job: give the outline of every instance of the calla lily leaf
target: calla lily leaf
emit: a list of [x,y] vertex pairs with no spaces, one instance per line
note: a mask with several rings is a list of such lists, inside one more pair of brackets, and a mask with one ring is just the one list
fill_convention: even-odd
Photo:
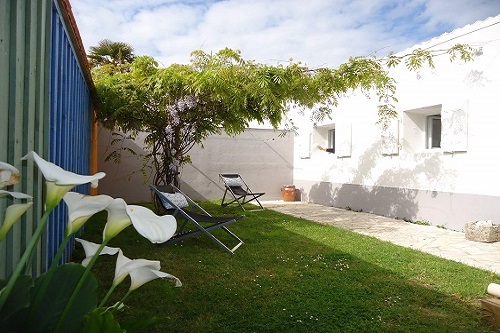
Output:
[[127,204],[123,199],[119,198],[115,198],[106,208],[108,213],[108,217],[107,222],[103,231],[103,240],[108,241],[120,233],[125,228],[132,224],[132,222],[127,212]]
[[[86,257],[82,262],[82,265],[86,267],[87,265],[93,257],[101,245],[81,239],[77,238],[75,238],[76,241],[80,243],[83,247]],[[121,249],[117,248],[105,246],[99,255],[113,255],[119,252],[120,250]]]
[[105,176],[105,172],[99,172],[91,176],[80,175],[66,170],[52,163],[47,161],[42,158],[35,152],[31,151],[21,159],[24,160],[32,160],[35,162],[47,181],[53,182],[57,185],[63,186],[67,185],[71,185],[75,186],[83,184],[90,183],[92,187],[97,187],[99,178],[100,180]]
[[107,195],[89,196],[74,192],[69,192],[64,195],[63,199],[67,205],[69,213],[68,216],[68,223],[66,229],[66,236],[70,236],[76,233],[87,221],[90,217],[106,208],[113,200],[113,198]]
[[155,261],[144,259],[130,259],[123,255],[123,252],[120,250],[118,253],[116,265],[115,270],[115,277],[113,281],[113,285],[117,285],[122,282],[129,273],[134,270],[139,268],[144,267],[155,270],[160,270],[160,261]]
[[20,173],[18,169],[7,163],[3,162],[0,161],[0,188],[3,187],[13,185],[18,183],[20,179]]
[[83,332],[97,332],[116,333],[120,333],[124,332],[121,328],[118,322],[114,317],[112,312],[102,308],[96,308],[85,316],[84,328]]
[[177,227],[176,219],[170,215],[159,216],[149,209],[142,206],[132,205],[127,206],[127,211],[133,224],[135,229],[143,236],[153,243],[161,243],[165,242],[173,236]]
[[131,279],[131,283],[130,290],[131,291],[135,290],[144,284],[158,278],[169,278],[174,279],[176,283],[176,287],[182,286],[182,284],[178,278],[170,274],[166,273],[156,270],[150,269],[146,267],[141,267],[134,270],[129,273]]

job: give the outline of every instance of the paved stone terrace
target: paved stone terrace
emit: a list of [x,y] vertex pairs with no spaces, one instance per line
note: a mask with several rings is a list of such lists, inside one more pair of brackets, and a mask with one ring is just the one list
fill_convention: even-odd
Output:
[[350,230],[362,234],[370,236],[441,257],[500,274],[500,242],[484,243],[467,240],[464,233],[430,226],[419,225],[368,213],[351,211],[337,208],[301,202],[265,201],[261,204],[267,208],[294,216]]

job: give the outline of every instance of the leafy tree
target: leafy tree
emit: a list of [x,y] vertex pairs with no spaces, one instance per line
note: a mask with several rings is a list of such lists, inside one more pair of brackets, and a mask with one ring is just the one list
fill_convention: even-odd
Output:
[[90,54],[86,56],[88,57],[91,68],[100,66],[108,64],[118,65],[132,62],[134,58],[134,50],[132,46],[126,43],[120,42],[114,42],[108,39],[104,39],[99,42],[98,46],[90,47]]
[[[388,75],[388,68],[404,62],[409,70],[414,70],[426,64],[432,67],[434,54],[427,50],[418,49],[411,54],[400,56],[392,54],[385,58],[365,57],[353,57],[337,68],[323,68],[311,69],[299,63],[291,61],[285,65],[270,66],[243,59],[238,51],[224,49],[214,54],[208,54],[202,51],[193,51],[190,65],[175,64],[161,69],[153,58],[145,56],[137,57],[130,63],[99,66],[92,71],[101,104],[98,109],[98,118],[106,127],[134,135],[141,131],[148,132],[146,143],[150,153],[145,157],[152,160],[155,169],[154,184],[178,183],[179,168],[189,161],[188,153],[194,144],[201,143],[207,136],[225,131],[229,135],[240,133],[246,129],[250,121],[256,120],[260,122],[269,121],[274,127],[278,126],[291,106],[311,110],[311,117],[318,120],[328,117],[331,110],[342,96],[352,90],[375,91],[379,97],[379,119],[383,121],[395,115],[396,89],[395,81]],[[458,45],[447,51],[451,60],[458,57],[464,60],[471,60],[472,51],[468,46]],[[119,157],[119,151],[115,151],[112,157]]]

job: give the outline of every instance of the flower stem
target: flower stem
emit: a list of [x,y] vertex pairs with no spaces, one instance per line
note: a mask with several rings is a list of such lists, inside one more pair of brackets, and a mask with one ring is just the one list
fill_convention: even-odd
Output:
[[118,285],[116,284],[113,283],[113,284],[110,288],[105,296],[101,302],[98,307],[103,307],[103,306],[110,296],[116,287]]
[[0,292],[0,311],[2,310],[16,282],[29,258],[31,257],[31,254],[39,240],[42,233],[47,223],[49,215],[56,206],[52,206],[45,211],[35,231],[20,260],[17,265],[15,270],[12,274],[7,284]]
[[104,240],[96,252],[87,266],[78,283],[74,289],[59,319],[54,332],[59,332],[63,323],[64,323],[66,317],[67,317],[68,313],[72,306],[79,292],[85,281],[90,273],[92,267],[95,263],[99,255],[110,240]]
[[120,305],[123,304],[123,303],[127,297],[131,294],[132,290],[129,289],[125,295],[123,297],[114,307],[113,311],[116,311],[114,310],[119,309]]

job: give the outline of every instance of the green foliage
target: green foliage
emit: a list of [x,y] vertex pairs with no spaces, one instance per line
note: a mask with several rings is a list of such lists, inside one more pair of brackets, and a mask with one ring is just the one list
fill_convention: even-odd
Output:
[[108,39],[103,39],[105,40],[100,41],[98,46],[90,47],[90,53],[88,57],[91,67],[96,67],[101,66],[107,64],[118,65],[131,62],[134,57],[134,51],[133,47],[126,43],[120,42],[114,42]]
[[[25,275],[21,275],[17,280],[12,291],[12,293],[9,297],[4,307],[0,312],[0,331],[7,331],[12,330],[22,324],[24,319],[17,314],[30,306],[30,295],[33,284],[33,279],[29,276]],[[4,288],[8,282],[4,280],[0,280],[0,290]]]
[[[40,307],[34,311],[30,311],[34,298],[47,277],[46,273],[33,280],[30,276],[21,276],[16,280],[16,285],[0,315],[0,327],[2,332],[53,332],[73,290],[79,281],[85,269],[82,265],[70,263],[57,267],[50,276],[45,294]],[[97,287],[97,280],[91,274],[85,281],[78,294],[78,302],[73,305],[67,318],[60,328],[62,332],[80,332],[83,325],[84,316],[90,311],[96,307],[97,299],[96,291]]]
[[447,51],[450,57],[450,61],[451,61],[455,60],[458,56],[462,61],[469,61],[473,60],[473,57],[474,51],[469,45],[463,44],[456,44]]
[[[154,184],[175,183],[179,168],[189,161],[188,153],[194,144],[199,144],[208,136],[224,131],[230,135],[242,132],[251,121],[268,122],[276,128],[292,106],[304,110],[310,110],[311,119],[320,121],[329,115],[340,99],[351,91],[359,89],[363,92],[375,91],[379,98],[379,117],[382,122],[395,116],[396,82],[389,76],[388,68],[396,66],[404,59],[408,70],[415,70],[425,65],[433,67],[433,53],[428,50],[417,49],[409,55],[397,56],[391,53],[387,58],[353,57],[337,68],[321,68],[311,69],[298,62],[291,62],[272,66],[243,59],[240,52],[226,48],[214,54],[208,54],[202,51],[193,51],[190,65],[173,64],[166,68],[160,68],[153,58],[145,56],[136,58],[130,63],[102,65],[93,69],[93,76],[100,102],[97,117],[107,128],[120,130],[133,135],[140,131],[147,132],[146,142],[148,151],[147,160],[152,159],[155,173]],[[450,58],[454,59],[459,53],[462,60],[471,60],[471,51],[462,45],[450,50]]]
[[87,314],[85,318],[84,333],[122,333],[122,330],[118,322],[116,322],[112,313],[104,308],[97,308]]

